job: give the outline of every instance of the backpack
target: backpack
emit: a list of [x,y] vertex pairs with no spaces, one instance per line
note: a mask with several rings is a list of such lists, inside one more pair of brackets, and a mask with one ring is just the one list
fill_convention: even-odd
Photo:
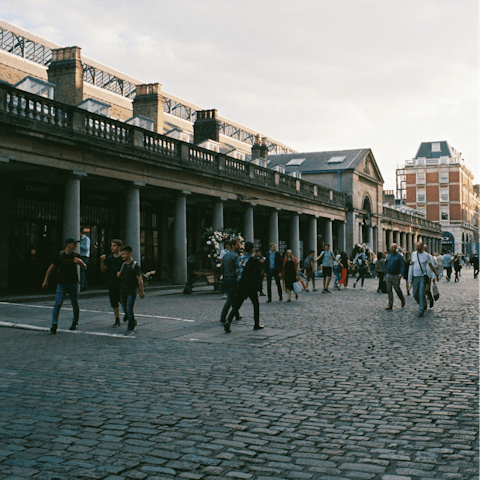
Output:
[[364,267],[365,265],[365,260],[362,252],[357,258],[357,263],[358,267]]
[[314,260],[314,258],[309,255],[309,256],[306,257],[303,263],[304,268],[307,269],[312,269],[312,263]]

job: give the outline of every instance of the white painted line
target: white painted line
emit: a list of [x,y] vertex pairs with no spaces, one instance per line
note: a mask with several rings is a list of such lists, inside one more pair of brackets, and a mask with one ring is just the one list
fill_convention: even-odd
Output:
[[[72,331],[68,330],[58,329],[57,332],[73,334],[81,334],[90,335],[111,337],[120,338],[135,338],[135,336],[127,336],[119,334],[114,334],[98,332],[90,332],[75,330],[77,331]],[[23,324],[18,324],[7,322],[0,322],[0,327],[16,328],[20,329],[40,331],[50,332],[50,328],[34,326]]]
[[[140,314],[135,313],[135,317],[142,317],[151,318],[166,319],[191,323],[195,323],[195,320],[185,319],[173,317],[161,316],[152,315]],[[8,305],[25,307],[36,308],[52,309],[52,306],[36,305],[25,304],[21,303],[5,302],[0,302],[0,305]],[[111,315],[115,314],[110,311],[100,311],[84,309],[80,309],[80,312],[97,313]],[[73,309],[69,307],[63,307],[62,305],[62,309],[72,311]]]

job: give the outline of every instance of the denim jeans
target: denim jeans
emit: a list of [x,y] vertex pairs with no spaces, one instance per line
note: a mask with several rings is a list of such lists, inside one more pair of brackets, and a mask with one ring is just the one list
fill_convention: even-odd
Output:
[[413,292],[413,296],[419,305],[419,312],[424,313],[426,309],[425,285],[423,276],[419,276],[417,277],[413,277],[412,288]]
[[129,295],[127,296],[121,296],[120,301],[125,314],[125,318],[128,322],[128,330],[134,330],[135,326],[135,321],[133,309],[136,298],[136,295]]
[[78,294],[78,284],[77,283],[73,284],[57,284],[55,296],[55,303],[52,314],[52,324],[58,324],[59,313],[64,301],[65,297],[67,293],[69,294],[74,313],[73,322],[78,324],[79,317]]

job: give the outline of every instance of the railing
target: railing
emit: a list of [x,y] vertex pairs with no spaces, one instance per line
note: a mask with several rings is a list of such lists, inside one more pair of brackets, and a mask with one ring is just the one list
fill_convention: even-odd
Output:
[[394,220],[404,221],[405,222],[416,225],[435,230],[441,232],[442,228],[438,223],[430,221],[418,216],[412,215],[393,209],[387,207],[383,207],[383,215]]
[[[0,83],[0,114],[5,113],[13,117],[28,119],[41,124],[84,135],[113,143],[136,148],[191,164],[209,168],[218,175],[226,174],[233,178],[240,178],[246,181],[299,196],[315,203],[321,202],[345,208],[347,196],[331,189],[235,158],[214,152],[159,134],[75,107],[29,93]],[[159,156],[158,163],[163,160]]]

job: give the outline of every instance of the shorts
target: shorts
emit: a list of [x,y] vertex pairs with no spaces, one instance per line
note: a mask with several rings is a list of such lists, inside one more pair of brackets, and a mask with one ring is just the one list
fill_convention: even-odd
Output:
[[313,270],[311,269],[306,269],[306,275],[307,281],[313,280],[315,279],[315,275]]
[[332,267],[323,266],[323,276],[326,277],[331,277],[332,275]]
[[120,297],[120,286],[115,286],[113,287],[109,287],[109,296],[112,309],[113,308],[117,308],[119,307]]

